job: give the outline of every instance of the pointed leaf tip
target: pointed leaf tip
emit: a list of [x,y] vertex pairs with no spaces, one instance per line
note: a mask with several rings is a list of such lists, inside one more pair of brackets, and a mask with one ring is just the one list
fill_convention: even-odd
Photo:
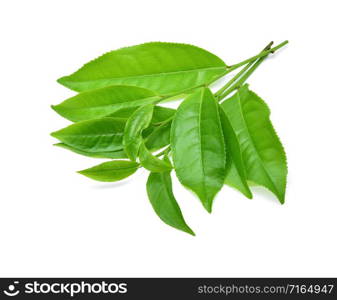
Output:
[[67,76],[62,76],[64,77],[61,77],[56,80],[59,84],[64,85],[64,83],[66,80]]

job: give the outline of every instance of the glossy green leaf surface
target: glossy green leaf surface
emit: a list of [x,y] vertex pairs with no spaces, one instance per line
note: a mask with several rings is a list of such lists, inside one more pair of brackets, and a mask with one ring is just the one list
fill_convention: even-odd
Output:
[[131,175],[136,172],[139,167],[139,164],[135,162],[124,160],[115,160],[113,161],[105,162],[96,166],[77,172],[90,178],[98,181],[109,182],[113,182],[121,180]]
[[146,185],[148,197],[153,208],[156,213],[163,222],[175,228],[183,231],[192,235],[196,235],[186,223],[183,216],[180,208],[173,194],[172,187],[172,183],[171,179],[170,172],[163,172],[161,173],[150,173]]
[[149,90],[132,86],[110,86],[103,88],[97,89],[81,93],[68,99],[61,103],[52,107],[57,113],[71,121],[75,122],[92,119],[100,118],[108,115],[121,109],[124,109],[132,107],[137,107],[158,101],[160,98],[157,94]]
[[270,111],[265,102],[253,92],[248,89],[248,85],[244,85],[236,94],[222,103],[221,105],[229,119],[239,141],[248,180],[265,187],[275,194],[281,203],[284,203],[287,169],[285,153],[273,127],[270,120]]
[[139,148],[142,142],[142,131],[149,126],[152,118],[153,112],[153,105],[146,105],[137,109],[129,118],[126,124],[125,128],[123,141],[124,149],[127,155],[131,160],[135,161],[138,155]]
[[241,192],[247,197],[251,199],[252,198],[252,194],[247,183],[247,177],[245,168],[242,156],[240,145],[234,130],[226,114],[223,109],[219,106],[219,111],[222,128],[223,133],[226,145],[226,155],[227,161],[225,183],[237,189]]
[[139,149],[139,160],[141,165],[148,170],[152,172],[162,172],[169,171],[172,169],[172,165],[167,161],[162,160],[152,154],[146,147],[144,143],[142,143]]
[[109,152],[123,149],[123,135],[125,124],[125,122],[114,118],[105,118],[101,119],[89,120],[76,123],[53,133],[51,135],[67,145],[82,151],[89,152]]
[[63,143],[54,144],[55,146],[69,150],[73,152],[81,155],[90,157],[95,158],[103,158],[118,159],[127,158],[127,157],[124,151],[122,150],[107,152],[88,152],[81,150],[75,148],[70,146]]
[[152,121],[150,121],[154,124],[158,125],[158,124],[168,120],[169,119],[171,119],[174,115],[176,111],[175,109],[165,107],[156,105],[154,108]]
[[152,131],[146,138],[146,145],[148,149],[154,151],[162,148],[166,146],[170,143],[171,122],[169,122],[156,127],[152,130]]
[[[174,109],[157,105],[155,106],[154,107],[153,114],[151,122],[153,124],[157,124],[162,122],[170,118],[174,115],[176,110]],[[127,108],[121,109],[115,112],[108,115],[108,117],[111,117],[123,119],[127,120],[139,107],[129,107],[131,108]]]
[[226,73],[227,68],[224,62],[219,58],[213,54],[203,49],[187,44],[154,42],[123,48],[109,52],[88,63],[71,75],[60,78],[58,82],[71,89],[78,91],[84,91],[112,85],[131,85],[150,89],[163,95],[175,93],[197,86],[207,83]]
[[198,90],[183,101],[177,110],[172,126],[171,135],[171,143],[174,165],[176,172],[178,178],[182,184],[196,193],[207,211],[211,212],[213,199],[224,183],[225,177],[226,158],[225,145],[219,114],[218,104],[210,90],[206,88],[203,88]]

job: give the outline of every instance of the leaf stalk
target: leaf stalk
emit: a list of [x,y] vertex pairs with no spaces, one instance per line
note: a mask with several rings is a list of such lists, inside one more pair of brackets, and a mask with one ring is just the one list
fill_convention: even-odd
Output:
[[243,61],[228,67],[228,69],[223,73],[211,80],[209,83],[200,85],[175,93],[168,95],[163,96],[157,101],[153,104],[157,104],[169,98],[175,97],[194,90],[205,86],[207,87],[225,75],[237,69],[242,66],[247,65],[244,69],[240,71],[240,72],[214,95],[218,97],[222,96],[220,100],[224,98],[221,94],[228,88],[241,76],[256,62],[260,59],[263,60],[248,74],[250,75],[257,67],[269,54],[273,53],[284,46],[289,42],[287,40],[283,42],[272,48],[271,49],[272,42],[269,43],[259,54],[249,58]]
[[243,61],[233,65],[229,67],[230,72],[240,67],[258,59],[259,58],[263,57],[271,53],[273,53],[287,44],[288,44],[288,40],[287,40],[283,42],[274,47],[267,50],[263,51],[257,55],[254,56],[247,59]]

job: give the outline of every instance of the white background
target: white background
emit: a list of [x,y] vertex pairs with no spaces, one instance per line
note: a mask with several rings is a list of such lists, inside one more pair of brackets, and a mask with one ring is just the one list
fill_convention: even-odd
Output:
[[[336,1],[172,1],[37,1],[0,1],[1,44],[0,49],[1,114],[0,119],[1,141],[0,190],[0,276],[337,276],[337,250],[336,237],[337,219],[336,124],[337,102],[335,89],[336,83],[337,24]],[[140,172],[122,183],[114,184],[94,182],[74,172],[101,162],[51,146],[55,141],[48,133],[66,126],[67,122],[50,109],[50,104],[57,104],[74,93],[56,83],[56,79],[74,71],[84,63],[107,51],[121,47],[151,41],[171,41],[195,44],[217,54],[229,65],[256,54],[270,41],[281,42],[286,39],[290,41],[289,45],[264,62],[249,80],[252,89],[267,101],[272,111],[272,121],[287,151],[289,168],[289,178],[285,205],[281,206],[274,197],[261,189],[255,189],[255,199],[249,200],[228,187],[224,187],[215,200],[213,212],[210,216],[194,196],[174,180],[174,191],[188,223],[198,235],[193,237],[164,225],[152,210],[145,192],[146,172]]]

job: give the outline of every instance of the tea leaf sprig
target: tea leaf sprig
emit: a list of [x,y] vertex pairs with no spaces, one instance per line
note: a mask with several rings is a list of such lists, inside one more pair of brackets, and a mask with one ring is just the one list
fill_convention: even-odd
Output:
[[[270,120],[270,111],[266,103],[248,87],[247,79],[266,58],[289,42],[285,41],[274,47],[271,42],[258,54],[233,65],[229,66],[217,56],[201,48],[187,44],[154,42],[123,48],[109,52],[91,61],[72,74],[58,79],[59,83],[80,93],[52,107],[58,114],[74,123],[50,134],[61,142],[55,145],[82,155],[109,160],[93,167],[78,172],[92,179],[105,182],[119,181],[135,173],[142,167],[150,172],[146,186],[148,197],[155,212],[166,224],[190,234],[195,234],[186,223],[172,189],[171,171],[174,171],[181,184],[195,193],[207,211],[211,213],[214,198],[225,184],[235,188],[250,200],[253,196],[250,187],[255,184],[265,187],[275,195],[282,205],[285,200],[287,166],[285,152]],[[210,88],[213,83],[239,68],[242,69],[221,88],[214,93]],[[177,99],[182,99],[177,109],[172,109],[158,104]]]

